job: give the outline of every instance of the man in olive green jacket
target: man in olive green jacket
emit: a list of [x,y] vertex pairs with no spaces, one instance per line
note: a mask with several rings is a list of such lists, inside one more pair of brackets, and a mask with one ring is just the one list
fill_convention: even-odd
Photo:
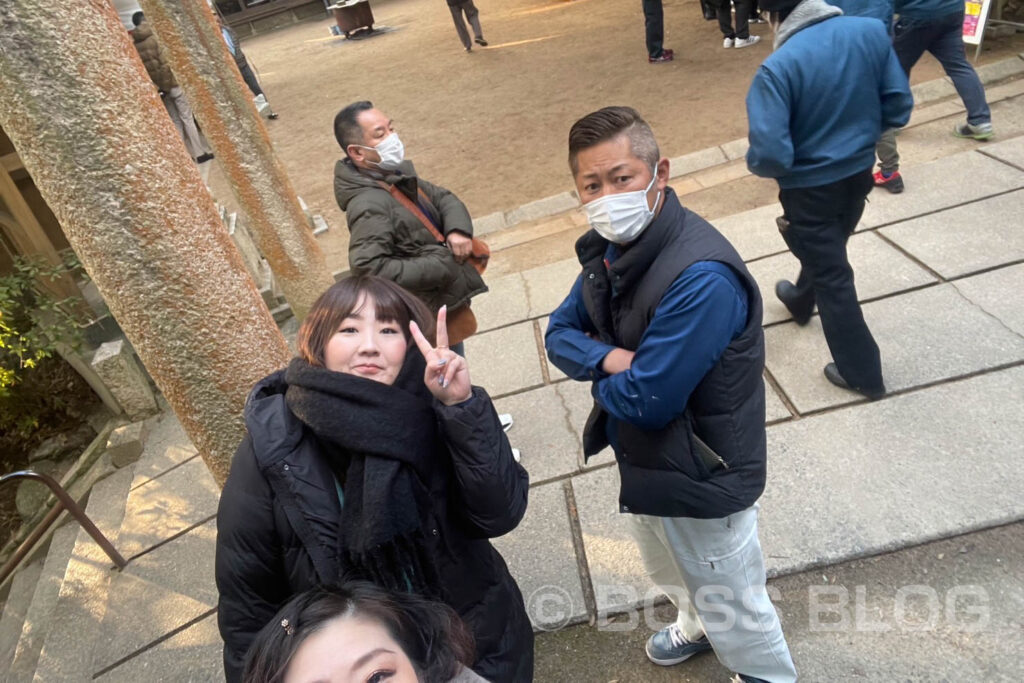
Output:
[[[488,291],[479,274],[466,260],[471,251],[472,221],[465,206],[452,192],[418,178],[411,163],[404,160],[404,149],[390,119],[364,100],[347,106],[335,117],[335,135],[346,156],[335,165],[334,188],[339,207],[346,212],[350,233],[349,260],[353,275],[372,274],[392,280],[420,298],[435,312],[444,304],[452,311],[467,304],[473,296]],[[390,193],[393,186],[414,203],[445,239],[441,243],[416,215]]]

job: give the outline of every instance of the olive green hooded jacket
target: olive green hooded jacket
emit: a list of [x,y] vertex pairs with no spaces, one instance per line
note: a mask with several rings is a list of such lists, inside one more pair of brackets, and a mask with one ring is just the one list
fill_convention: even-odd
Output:
[[397,170],[371,174],[356,167],[347,158],[336,162],[334,180],[335,195],[340,208],[345,211],[350,232],[349,255],[350,267],[354,275],[371,274],[392,280],[421,299],[435,312],[444,304],[453,309],[469,302],[472,297],[488,290],[483,280],[471,265],[457,263],[447,246],[440,243],[417,218],[378,184],[378,179],[397,187],[415,203],[420,188],[429,199],[432,206],[421,206],[424,212],[433,219],[439,231],[446,236],[453,230],[472,236],[472,222],[465,205],[450,191],[417,178],[412,162],[404,161]]

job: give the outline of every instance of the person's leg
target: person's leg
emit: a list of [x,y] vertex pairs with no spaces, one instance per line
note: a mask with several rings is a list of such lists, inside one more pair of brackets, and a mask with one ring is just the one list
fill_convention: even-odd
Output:
[[664,32],[663,25],[663,13],[662,0],[642,0],[645,23],[646,45],[649,57],[656,58],[662,57]]
[[775,609],[766,591],[766,576],[762,553],[757,534],[757,505],[720,519],[663,518],[666,538],[685,584],[690,590],[690,597],[716,655],[722,664],[736,673],[775,683],[792,683],[798,676]]
[[[866,393],[875,393],[884,390],[879,349],[864,320],[855,287],[853,270],[849,263],[846,250],[855,204],[850,197],[851,183],[860,189],[862,180],[848,179],[820,187],[781,190],[780,195],[788,225],[783,236],[792,253],[797,257],[812,283],[826,341],[839,372],[849,385]],[[871,173],[868,169],[857,176],[868,177]],[[860,201],[867,195],[865,190]],[[855,217],[859,221],[859,211]]]
[[930,23],[918,21],[914,22],[908,19],[901,19],[893,26],[893,48],[902,68],[909,77],[910,71],[927,49],[934,31]]
[[255,97],[264,94],[260,85],[256,77],[249,64],[245,64],[240,70],[243,79]]
[[190,156],[194,159],[201,157],[210,151],[204,143],[196,126],[193,113],[186,97],[181,88],[176,86],[167,93],[164,98],[164,104],[183,139]]
[[704,637],[704,629],[689,597],[689,591],[685,585],[677,563],[673,558],[671,549],[668,544],[661,518],[632,514],[627,516],[627,524],[640,552],[646,572],[651,580],[669,599],[677,609],[676,625],[686,640],[693,642]]
[[894,173],[899,170],[899,156],[896,139],[896,129],[888,129],[883,131],[879,140],[876,146],[876,150],[879,161],[879,167],[882,173],[886,176],[890,176]]
[[953,83],[967,110],[967,122],[973,126],[991,122],[991,113],[987,103],[983,86],[975,70],[967,60],[962,35],[963,17],[964,13],[962,8],[960,11],[938,21],[939,33],[931,43],[928,49],[941,64]]
[[462,6],[464,10],[466,18],[473,30],[475,38],[478,42],[483,41],[482,31],[479,19],[479,12],[472,0],[467,0]]
[[719,26],[724,38],[733,40],[736,36],[736,32],[733,27],[730,0],[709,0],[711,5],[715,8],[717,15]]
[[458,6],[449,6],[450,11],[460,40],[466,50],[470,50],[472,43],[463,18],[462,11],[462,5]]
[[735,34],[738,39],[746,39],[750,37],[749,28],[749,20],[751,13],[751,6],[752,0],[735,0]]

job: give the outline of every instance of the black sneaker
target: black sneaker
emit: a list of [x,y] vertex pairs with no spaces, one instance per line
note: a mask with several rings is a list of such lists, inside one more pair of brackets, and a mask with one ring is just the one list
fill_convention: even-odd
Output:
[[665,63],[673,61],[674,57],[674,51],[670,49],[664,49],[661,55],[657,57],[649,57],[649,63],[656,64],[661,63]]
[[201,164],[211,160],[215,158],[213,153],[204,153],[195,159],[197,164]]
[[887,176],[880,170],[873,175],[875,186],[884,188],[891,193],[896,194],[902,193],[905,188],[904,182],[898,170]]
[[776,282],[775,289],[776,296],[786,307],[793,317],[794,322],[801,326],[806,325],[809,321],[814,308],[814,303],[812,298],[810,307],[797,303],[796,285],[787,280],[781,280]]
[[479,45],[484,47],[488,46],[488,42],[483,38],[479,37],[475,39],[475,42]]
[[884,385],[877,389],[870,390],[858,387],[851,386],[839,372],[836,364],[833,362],[826,365],[824,369],[824,375],[835,386],[862,394],[870,400],[874,401],[883,397],[886,392]]

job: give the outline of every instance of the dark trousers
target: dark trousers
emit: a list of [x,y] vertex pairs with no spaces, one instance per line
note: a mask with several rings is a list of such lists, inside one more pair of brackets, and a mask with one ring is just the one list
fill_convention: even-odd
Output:
[[720,29],[725,38],[740,38],[745,39],[749,37],[749,19],[752,7],[752,0],[735,0],[735,7],[736,25],[733,30],[730,0],[709,0],[710,4],[715,7],[717,14]]
[[646,44],[649,56],[653,58],[657,58],[661,56],[663,52],[663,45],[664,29],[662,0],[642,0],[643,9],[645,20]]
[[449,6],[450,11],[460,40],[465,48],[471,48],[472,44],[468,30],[462,16],[465,15],[465,20],[469,22],[476,39],[483,39],[482,30],[479,18],[479,11],[471,0],[465,0],[457,5]]
[[247,64],[239,70],[244,81],[253,93],[254,97],[263,94],[263,92],[255,75],[250,66]]
[[967,60],[962,35],[964,12],[962,8],[958,12],[926,20],[901,18],[894,27],[894,49],[901,65],[907,75],[926,50],[930,52],[941,64],[953,83],[966,108],[968,124],[976,125],[992,121],[982,84],[974,69]]
[[791,307],[808,311],[817,303],[825,338],[841,376],[853,387],[870,391],[883,388],[879,349],[864,320],[855,289],[853,272],[848,260],[846,245],[863,213],[866,197],[874,186],[870,168],[842,180],[822,186],[794,189],[781,189],[779,196],[788,226],[784,225],[779,228],[791,252],[800,260],[801,268],[797,283],[797,300],[790,303]]

